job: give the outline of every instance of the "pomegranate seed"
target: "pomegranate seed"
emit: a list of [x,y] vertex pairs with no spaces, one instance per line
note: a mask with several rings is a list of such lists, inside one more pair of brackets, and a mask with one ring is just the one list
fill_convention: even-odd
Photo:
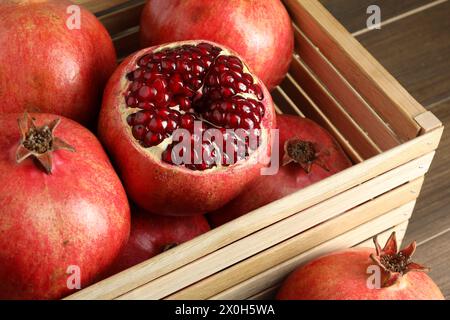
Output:
[[144,100],[148,99],[155,96],[156,90],[147,86],[142,86],[139,90],[138,94],[138,98]]
[[144,138],[146,131],[146,129],[144,125],[136,125],[132,127],[132,133],[134,138],[138,140],[142,140]]
[[166,120],[156,117],[152,119],[148,125],[148,128],[153,132],[162,134],[165,133],[165,129],[166,129],[168,124]]
[[[185,45],[175,48],[170,48],[144,55],[137,62],[138,67],[125,76],[130,83],[125,98],[126,106],[140,109],[126,118],[134,138],[142,143],[145,148],[158,145],[179,127],[194,132],[194,122],[199,119],[204,119],[209,122],[201,122],[201,132],[217,126],[224,133],[222,142],[224,146],[228,140],[237,142],[231,147],[229,155],[218,149],[214,137],[207,141],[203,141],[200,135],[191,135],[192,142],[201,143],[202,151],[210,155],[211,159],[202,159],[202,155],[192,148],[184,151],[192,153],[193,160],[196,156],[202,163],[183,164],[193,170],[205,170],[216,165],[215,156],[219,157],[223,165],[231,165],[237,161],[238,150],[237,135],[225,132],[226,128],[258,129],[264,115],[264,105],[258,101],[264,99],[261,87],[255,83],[252,75],[243,71],[244,65],[238,57],[221,54],[223,50],[208,43],[200,43],[196,45]],[[163,162],[172,163],[172,144],[162,154]],[[254,99],[240,96],[240,93],[254,94]],[[241,154],[248,155],[248,151],[244,150]],[[244,142],[248,145],[248,139]]]
[[127,118],[127,123],[131,126],[135,125],[134,124],[134,122],[135,114],[130,114]]
[[134,114],[134,124],[137,125],[142,125],[149,121],[154,116],[152,112],[148,111],[140,111]]
[[144,145],[144,146],[149,147],[155,146],[161,143],[163,139],[162,135],[159,133],[154,133],[150,131],[146,133],[146,134],[143,141]]

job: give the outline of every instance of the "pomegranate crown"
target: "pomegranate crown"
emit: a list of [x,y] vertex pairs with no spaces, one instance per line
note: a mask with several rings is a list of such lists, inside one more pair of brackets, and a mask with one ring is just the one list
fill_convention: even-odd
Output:
[[35,121],[26,111],[23,117],[18,119],[18,123],[21,136],[20,142],[16,152],[16,162],[19,163],[30,157],[36,160],[40,164],[47,174],[51,174],[53,169],[52,162],[52,154],[54,151],[62,149],[74,152],[74,148],[59,138],[54,136],[54,131],[62,119],[57,118],[49,123],[39,127],[36,126]]
[[383,249],[381,247],[376,236],[373,238],[376,250],[376,254],[371,253],[370,258],[384,271],[384,279],[382,285],[383,287],[387,287],[397,282],[402,276],[411,271],[428,272],[429,268],[420,265],[411,261],[411,258],[416,249],[416,242],[414,241],[408,246],[402,250],[398,251],[397,246],[396,234],[393,232],[387,241]]
[[301,166],[306,173],[310,173],[313,162],[327,171],[330,171],[326,164],[325,158],[326,152],[321,151],[317,152],[318,146],[314,143],[309,141],[305,141],[298,138],[293,138],[286,141],[284,145],[284,153],[282,161],[282,165],[285,166],[293,162]]

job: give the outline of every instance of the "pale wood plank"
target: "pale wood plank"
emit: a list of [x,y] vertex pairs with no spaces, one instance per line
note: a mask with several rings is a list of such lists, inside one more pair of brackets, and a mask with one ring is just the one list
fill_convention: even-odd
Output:
[[426,176],[425,182],[409,227],[406,238],[408,242],[415,240],[419,242],[425,241],[440,231],[450,228],[450,178],[450,104],[450,100],[432,108],[431,110],[443,123],[446,127],[440,144],[435,157],[431,166],[430,171]]
[[[228,223],[204,235],[198,237],[167,252],[161,254],[126,271],[91,286],[67,298],[69,299],[110,299],[121,295],[150,281],[189,263],[211,252],[227,245],[247,235],[318,203],[352,187],[435,149],[442,133],[442,129],[437,129],[402,145],[370,159],[313,185]],[[302,199],[301,203],[297,199]]]
[[317,226],[260,253],[219,273],[213,275],[195,284],[168,297],[168,299],[205,299],[237,284],[261,273],[305,251],[309,250],[318,245],[323,241],[327,241],[363,224],[396,208],[412,201],[418,196],[424,178],[419,179],[395,189],[353,209],[350,210],[340,216],[325,222]]
[[[391,233],[395,231],[397,236],[399,243],[403,237],[408,225],[408,221],[406,221],[393,228],[387,230],[377,235],[381,242],[386,242]],[[277,284],[247,298],[249,300],[270,300],[274,299],[279,288],[282,282]],[[357,245],[363,247],[373,247],[373,239],[369,239]],[[292,271],[296,269],[293,267]]]
[[[375,143],[361,127],[348,113],[321,82],[301,59],[294,57],[291,67],[291,74],[295,74],[295,80],[305,91],[327,117],[339,131],[351,144],[358,151],[360,155],[366,159],[377,154],[381,153],[381,149]],[[395,141],[395,144],[387,144],[385,139],[382,143],[380,139],[377,140],[386,149],[398,145],[398,141]],[[391,131],[382,123],[378,130]],[[374,125],[371,127],[376,127],[375,121],[365,117],[366,121],[370,120]],[[287,86],[287,89],[291,87]]]
[[319,2],[304,0],[285,0],[295,21],[300,28],[310,39],[314,39],[314,43],[322,52],[345,77],[363,96],[370,104],[402,139],[411,139],[419,133],[419,127],[412,118],[425,111],[421,105],[368,53],[331,15]]
[[[339,214],[355,206],[408,181],[413,180],[421,176],[426,172],[434,154],[432,152],[373,179],[352,189],[335,196],[295,215],[273,224],[269,227],[254,233],[238,241],[216,251],[138,288],[119,297],[119,299],[160,299],[173,293],[231,265],[249,257],[265,249],[291,237],[299,233]],[[267,206],[283,206],[283,201],[276,201]]]
[[[275,267],[257,275],[238,285],[212,297],[210,299],[214,300],[219,299],[251,299],[256,294],[269,288],[279,287],[284,279],[301,265],[326,254],[354,246],[369,247],[373,247],[372,237],[377,234],[381,242],[385,241],[394,230],[399,234],[400,238],[407,228],[408,221],[406,219],[411,215],[413,204],[404,206],[394,210],[390,213],[377,218],[320,245],[297,256]],[[394,223],[395,227],[389,228]]]
[[354,163],[360,163],[365,159],[352,145],[323,112],[320,108],[308,95],[290,74],[288,74],[283,82],[283,88],[281,89],[288,91],[290,97],[296,104],[303,114],[307,117],[315,121],[331,133]]
[[[345,109],[348,114],[353,117],[360,127],[379,145],[382,150],[387,150],[399,144],[399,139],[379,116],[352,86],[330,62],[302,31],[295,27],[295,37],[298,47],[299,58],[304,61],[309,68],[315,73],[320,80]],[[301,86],[310,87],[302,74],[295,77]],[[294,58],[291,69],[298,68],[299,60]]]

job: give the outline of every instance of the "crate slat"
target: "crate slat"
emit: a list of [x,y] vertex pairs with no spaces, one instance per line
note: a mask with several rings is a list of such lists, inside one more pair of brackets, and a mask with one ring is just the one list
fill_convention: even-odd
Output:
[[280,113],[286,114],[297,115],[303,117],[305,117],[301,110],[297,106],[292,100],[284,91],[281,87],[276,87],[271,93],[272,98],[276,105],[280,106]]
[[[441,127],[377,156],[352,167],[284,198],[254,211],[181,245],[133,267],[108,279],[104,280],[70,296],[66,299],[109,299],[114,298],[145,284],[152,280],[179,268],[211,252],[227,245],[247,235],[329,198],[400,165],[436,149],[443,131]],[[302,199],[301,203],[297,199]]]
[[321,51],[370,104],[402,139],[408,140],[417,136],[420,129],[419,125],[414,121],[414,117],[426,111],[398,82],[393,76],[389,74],[379,62],[355,39],[345,29],[318,1],[302,0],[284,0],[291,14],[294,21],[299,27],[313,42]]
[[268,249],[254,256],[221,272],[203,280],[168,297],[168,299],[206,299],[256,275],[265,271],[324,242],[334,238],[342,234],[392,210],[416,199],[418,195],[423,182],[423,176],[421,178],[393,190],[355,208],[350,210],[334,219],[329,220],[290,239],[274,247]]
[[[378,145],[383,150],[387,150],[399,144],[399,139],[378,115],[330,62],[302,31],[295,27],[294,29],[296,41],[298,45],[297,53],[301,58],[330,91],[341,104],[345,106],[347,111]],[[307,82],[300,75],[295,78],[302,86]],[[296,65],[295,58],[292,66]]]
[[291,98],[295,102],[297,106],[306,117],[315,121],[323,127],[335,137],[344,150],[354,163],[362,162],[364,159],[346,138],[336,127],[301,87],[297,83],[290,74],[288,74],[283,82],[283,87],[282,89],[288,92]]
[[77,4],[82,5],[92,12],[97,15],[102,12],[113,8],[120,5],[124,5],[131,2],[133,2],[129,0],[72,0],[73,3]]
[[[276,257],[274,266],[261,264],[260,272],[267,272],[292,259],[287,253],[287,245],[297,239],[309,240],[309,244],[332,242],[341,236],[360,228],[349,229],[374,217],[394,202],[394,193],[400,196],[395,200],[397,205],[415,196],[397,193],[402,189],[422,181],[443,131],[441,124],[431,113],[427,113],[379,64],[358,42],[351,37],[317,1],[303,0],[286,0],[293,18],[302,31],[296,29],[297,48],[304,56],[294,58],[294,62],[284,82],[273,94],[278,111],[308,116],[329,130],[338,140],[356,165],[344,171],[252,212],[101,282],[95,284],[67,298],[72,299],[157,298],[174,297],[201,283],[216,286],[221,292],[209,291],[209,297],[237,289],[260,275],[250,273],[236,281],[221,283],[223,275],[237,274],[238,267],[255,266],[256,257]],[[79,0],[99,17],[112,35],[120,60],[138,49],[138,17],[145,0]],[[254,283],[249,285],[258,288],[238,295],[252,298],[273,295],[279,284],[274,282],[272,288]],[[362,211],[361,216],[356,216],[355,211],[370,207],[377,208],[369,213]],[[390,221],[380,232],[394,226]],[[372,235],[373,230],[366,232],[365,237]],[[317,247],[305,248],[312,251]],[[301,241],[300,246],[307,246]],[[207,279],[221,280],[216,282]]]
[[[213,297],[215,299],[237,299],[260,300],[265,300],[274,299],[278,290],[286,276],[302,264],[310,260],[325,254],[350,247],[359,239],[349,239],[346,243],[344,237],[351,237],[356,235],[356,230],[352,230],[352,231],[328,242],[328,243],[322,245],[322,251],[307,257],[305,255],[301,255],[287,262],[277,270],[276,269],[261,276],[270,276],[270,274],[280,272],[286,275],[278,278],[278,283],[267,288],[265,288],[268,284],[277,281],[271,281],[267,283],[261,282],[253,284],[251,288],[245,288],[246,293],[235,292],[235,293],[225,292]],[[399,244],[407,231],[408,220],[400,224],[381,233],[377,234],[380,243],[385,243],[392,233],[395,232]],[[373,247],[373,239],[370,238],[354,246],[356,247]],[[370,231],[362,236],[366,237],[369,234],[375,235],[377,230],[368,230]],[[337,241],[341,243],[337,245],[332,242]],[[251,294],[251,296],[247,296],[247,294]]]
[[[382,152],[378,146],[358,124],[345,110],[313,74],[309,69],[305,63],[298,58],[294,57],[291,67],[290,73],[295,75],[295,81],[307,92],[310,97],[333,124],[339,131],[351,144],[353,148],[357,149],[360,155],[365,159],[367,159]],[[387,145],[384,145],[385,149],[389,149],[392,145],[388,148]],[[386,126],[382,129],[386,130]]]
[[[289,274],[296,269],[299,265],[328,253],[354,246],[364,240],[388,229],[390,226],[404,223],[406,224],[412,213],[415,201],[407,204],[371,221],[361,225],[339,236],[298,255],[287,261],[255,276],[240,284],[229,289],[210,298],[211,300],[226,299],[245,299],[263,290],[280,284],[285,278]],[[369,247],[373,247],[372,243]]]
[[138,50],[139,46],[139,38],[138,33],[139,27],[133,27],[113,36],[113,42],[116,49],[117,55],[120,61],[122,60],[134,52]]
[[[432,152],[347,191],[333,197],[288,218],[273,224],[269,227],[254,233],[191,263],[157,279],[119,297],[119,299],[135,299],[139,298],[150,299],[161,299],[171,294],[219,271],[287,239],[326,220],[334,217],[397,186],[424,175],[428,168],[434,155]],[[275,201],[271,205],[283,206],[283,201]]]
[[145,4],[145,0],[137,1],[137,2],[125,7],[107,14],[100,16],[99,19],[105,26],[109,32],[113,37],[117,34],[125,30],[137,27],[140,22],[140,16],[143,8]]

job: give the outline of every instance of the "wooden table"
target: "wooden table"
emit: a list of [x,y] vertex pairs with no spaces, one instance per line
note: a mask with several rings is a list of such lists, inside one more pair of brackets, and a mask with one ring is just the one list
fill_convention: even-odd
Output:
[[[320,0],[335,16],[400,82],[417,100],[438,117],[446,127],[443,137],[418,201],[403,244],[416,240],[418,244],[415,260],[431,267],[430,276],[437,282],[447,299],[450,299],[450,1],[445,0]],[[366,30],[366,21],[369,16],[366,12],[368,5],[377,4],[381,10],[382,25],[380,30]]]

